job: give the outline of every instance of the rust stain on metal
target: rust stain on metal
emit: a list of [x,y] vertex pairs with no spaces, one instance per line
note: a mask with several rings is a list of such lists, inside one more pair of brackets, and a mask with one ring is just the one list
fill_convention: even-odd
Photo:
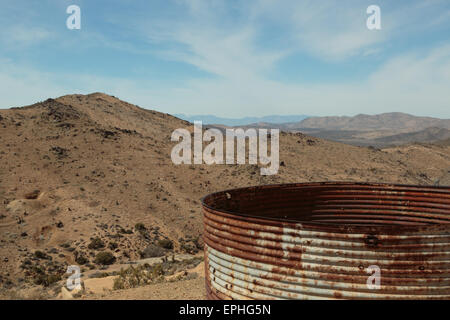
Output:
[[[328,182],[261,186],[222,191],[206,196],[203,200],[206,286],[208,298],[213,299],[450,299],[450,187],[433,187],[362,183]],[[369,288],[367,267],[377,265],[381,272],[381,284],[377,289]]]

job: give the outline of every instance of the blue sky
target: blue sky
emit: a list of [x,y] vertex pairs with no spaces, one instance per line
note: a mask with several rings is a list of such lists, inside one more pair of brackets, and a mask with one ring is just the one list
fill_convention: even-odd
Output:
[[[450,0],[408,1],[372,1],[231,0],[107,0],[65,0],[13,1],[1,0],[0,18],[0,107],[21,106],[51,97],[74,93],[104,92],[144,107],[170,113],[207,114],[229,117],[259,116],[278,114],[340,115],[373,114],[385,112],[404,112],[417,115],[450,118]],[[81,30],[67,30],[66,25],[66,8],[73,3],[81,8]],[[381,30],[368,30],[366,26],[366,8],[373,3],[381,8]]]

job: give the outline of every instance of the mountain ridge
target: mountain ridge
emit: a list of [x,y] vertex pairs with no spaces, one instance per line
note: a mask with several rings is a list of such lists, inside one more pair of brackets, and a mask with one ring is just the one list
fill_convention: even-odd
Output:
[[323,129],[325,128],[329,130],[360,130],[375,129],[379,130],[390,129],[415,130],[422,130],[431,127],[437,127],[450,129],[450,119],[444,119],[429,117],[422,117],[404,113],[396,112],[372,115],[360,114],[353,117],[344,116],[340,117],[333,116],[329,117],[310,117],[300,122],[296,126],[297,129]]
[[396,112],[373,115],[360,114],[355,116],[339,116],[317,117],[310,117],[298,122],[283,123],[279,124],[269,123],[254,123],[243,126],[245,128],[275,128],[287,132],[301,132],[316,137],[358,146],[368,146],[385,147],[410,143],[429,143],[447,139],[450,128],[450,119],[442,119],[430,117],[420,117],[404,113]]

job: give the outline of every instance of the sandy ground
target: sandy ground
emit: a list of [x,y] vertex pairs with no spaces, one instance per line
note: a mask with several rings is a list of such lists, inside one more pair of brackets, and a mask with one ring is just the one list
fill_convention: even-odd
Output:
[[125,290],[120,290],[92,296],[87,296],[86,299],[91,299],[95,300],[99,299],[104,300],[120,300],[124,299],[129,300],[140,300],[144,299],[153,300],[201,300],[206,299],[205,282],[204,276],[199,278],[174,282],[162,283],[156,284]]

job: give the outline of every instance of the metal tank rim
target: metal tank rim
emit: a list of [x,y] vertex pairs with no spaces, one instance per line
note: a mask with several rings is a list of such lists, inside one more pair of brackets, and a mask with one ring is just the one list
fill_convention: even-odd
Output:
[[[311,230],[354,233],[376,233],[381,232],[387,234],[400,234],[422,232],[450,231],[450,223],[446,223],[415,226],[416,225],[379,225],[375,226],[363,225],[354,225],[339,223],[305,221],[286,218],[266,217],[262,216],[215,208],[206,202],[215,196],[245,191],[256,191],[264,189],[280,189],[286,187],[300,187],[299,192],[301,192],[301,187],[321,187],[325,186],[346,187],[352,186],[357,187],[361,187],[376,188],[401,192],[406,191],[425,192],[427,191],[441,193],[444,195],[450,195],[450,186],[417,185],[382,183],[343,181],[328,181],[326,182],[311,182],[276,184],[258,185],[228,189],[211,193],[201,198],[201,202],[203,209],[211,213],[244,221],[248,223],[265,224],[276,226],[291,227],[295,228],[300,226]],[[450,199],[448,204],[450,205]]]

